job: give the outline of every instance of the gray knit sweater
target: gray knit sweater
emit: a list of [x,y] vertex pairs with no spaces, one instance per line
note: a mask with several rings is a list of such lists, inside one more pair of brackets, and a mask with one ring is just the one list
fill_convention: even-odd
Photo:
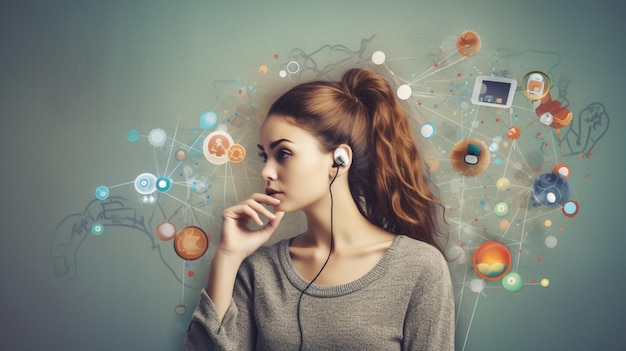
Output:
[[[303,336],[303,350],[415,350],[454,351],[454,303],[449,272],[443,256],[432,246],[405,236],[398,236],[376,266],[359,280],[339,286],[327,286],[311,285],[302,299],[300,314]],[[204,289],[185,338],[185,350],[298,350],[300,335],[297,320],[298,299],[308,283],[295,270],[288,251],[289,240],[283,240],[272,246],[262,248],[246,259],[239,270],[232,302],[221,324],[218,321],[213,304]]]

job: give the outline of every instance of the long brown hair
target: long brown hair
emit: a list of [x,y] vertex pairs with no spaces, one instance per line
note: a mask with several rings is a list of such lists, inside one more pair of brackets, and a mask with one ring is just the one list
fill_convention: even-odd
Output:
[[352,148],[353,156],[348,176],[352,196],[362,214],[371,222],[395,234],[402,234],[433,245],[443,253],[445,244],[441,239],[447,236],[441,229],[442,221],[437,217],[443,208],[440,199],[436,196],[412,134],[407,116],[387,81],[379,74],[371,70],[354,68],[345,72],[341,80],[336,82],[318,81],[304,83],[294,87],[277,99],[269,109],[268,116],[280,116],[318,137],[322,146],[329,152],[341,144],[347,144]]

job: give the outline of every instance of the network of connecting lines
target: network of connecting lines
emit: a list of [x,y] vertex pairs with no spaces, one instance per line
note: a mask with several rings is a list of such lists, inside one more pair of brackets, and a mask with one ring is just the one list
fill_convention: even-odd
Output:
[[542,256],[555,247],[564,228],[560,223],[578,215],[579,203],[572,199],[568,178],[576,170],[571,163],[578,160],[564,157],[560,130],[571,123],[574,114],[557,98],[559,91],[565,98],[566,90],[550,89],[550,82],[555,80],[551,55],[539,55],[545,71],[529,70],[523,61],[504,52],[481,50],[481,38],[476,32],[468,31],[446,41],[430,55],[398,58],[388,57],[382,50],[372,53],[373,63],[384,68],[396,85],[398,98],[405,101],[414,122],[417,138],[445,206],[446,218],[450,226],[450,237],[446,251],[451,260],[450,268],[455,288],[457,312],[457,333],[462,349],[466,347],[472,324],[481,298],[488,298],[487,289],[499,293],[515,293],[525,288],[550,286],[550,279],[542,274]]

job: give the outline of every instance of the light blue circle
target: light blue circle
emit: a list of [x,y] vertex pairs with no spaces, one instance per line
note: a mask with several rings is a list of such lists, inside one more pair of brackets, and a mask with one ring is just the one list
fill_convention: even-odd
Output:
[[162,177],[157,178],[155,185],[157,190],[161,192],[166,192],[170,190],[171,188],[172,183],[170,178],[165,176],[160,176]]
[[130,129],[127,133],[126,137],[129,142],[133,142],[133,143],[138,141],[140,137],[140,134],[138,130],[134,129]]
[[564,210],[566,214],[571,214],[569,215],[576,213],[577,209],[577,205],[573,202],[568,202],[564,205],[563,210]]
[[94,223],[91,228],[91,230],[92,234],[98,236],[103,234],[104,230],[104,225],[100,223]]
[[139,194],[144,195],[152,194],[156,189],[156,183],[157,177],[149,173],[143,173],[136,178],[134,182],[135,189]]
[[214,128],[217,123],[217,114],[212,110],[207,110],[202,112],[199,116],[199,126],[204,129],[210,129]]
[[109,194],[109,188],[105,186],[100,186],[96,188],[95,193],[96,198],[100,200],[104,200],[108,198]]

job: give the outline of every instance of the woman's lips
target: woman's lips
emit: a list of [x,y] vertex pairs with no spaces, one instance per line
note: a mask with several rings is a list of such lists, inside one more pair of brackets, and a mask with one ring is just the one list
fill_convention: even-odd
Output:
[[266,188],[265,191],[266,195],[273,196],[271,197],[276,197],[283,194],[283,193],[275,189],[271,188]]

